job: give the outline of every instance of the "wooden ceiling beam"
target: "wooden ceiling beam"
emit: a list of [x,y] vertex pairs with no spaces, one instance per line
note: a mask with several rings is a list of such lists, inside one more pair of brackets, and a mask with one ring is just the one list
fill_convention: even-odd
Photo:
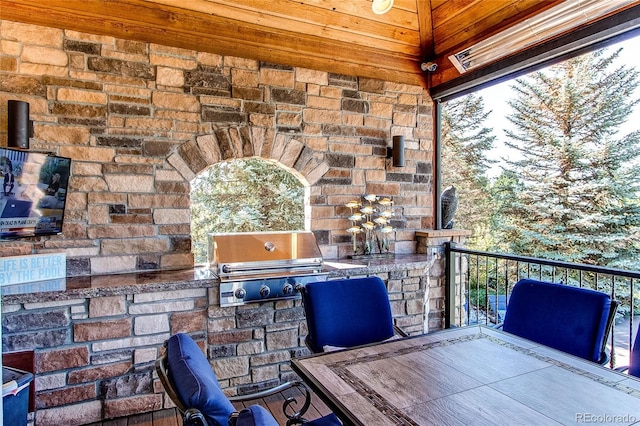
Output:
[[197,12],[187,12],[183,9],[137,0],[114,0],[107,2],[99,1],[47,0],[47,13],[42,13],[42,8],[31,1],[2,1],[2,18],[9,20],[99,34],[239,57],[322,70],[343,74],[361,76],[424,86],[425,82],[416,59],[410,55],[374,49],[340,41],[332,41],[319,37],[281,31]]
[[416,0],[416,4],[418,15],[418,19],[420,31],[420,44],[422,52],[421,60],[431,60],[435,55],[435,48],[433,34],[433,22],[432,15],[431,0]]

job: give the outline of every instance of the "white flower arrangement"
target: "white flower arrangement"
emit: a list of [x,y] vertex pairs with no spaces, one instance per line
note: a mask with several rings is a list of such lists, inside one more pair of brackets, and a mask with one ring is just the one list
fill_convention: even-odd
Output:
[[373,194],[368,194],[363,196],[364,202],[354,200],[347,203],[346,206],[351,210],[348,219],[352,225],[346,230],[351,235],[353,246],[353,253],[357,254],[358,250],[357,237],[358,234],[364,234],[364,243],[363,252],[365,255],[372,254],[374,249],[374,242],[377,241],[378,250],[381,254],[389,252],[390,248],[389,239],[389,235],[395,230],[390,224],[391,217],[394,216],[393,209],[393,201],[387,197],[381,198]]

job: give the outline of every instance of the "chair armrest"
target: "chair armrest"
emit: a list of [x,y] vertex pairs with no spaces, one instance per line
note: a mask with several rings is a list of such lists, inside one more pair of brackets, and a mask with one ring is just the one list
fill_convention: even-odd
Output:
[[613,326],[618,305],[617,300],[613,299],[611,301],[609,314],[607,319],[606,328],[604,333],[603,342],[601,350],[601,355],[598,361],[599,364],[604,365],[611,360],[606,351],[606,347],[609,336]]
[[183,426],[209,426],[203,414],[197,409],[193,408],[189,408],[184,412],[183,417]]
[[267,408],[257,404],[254,404],[241,410],[242,411],[232,413],[229,419],[228,426],[278,426],[278,423]]
[[236,402],[244,402],[256,399],[260,399],[262,398],[280,393],[288,389],[295,388],[303,389],[308,392],[303,382],[299,381],[294,381],[292,382],[286,382],[280,385],[260,391],[252,393],[241,395],[232,396],[227,398],[233,403]]
[[398,326],[394,324],[394,329],[397,334],[402,337],[409,337],[409,336],[403,329]]
[[311,395],[308,389],[304,383],[300,381],[294,381],[290,382],[286,382],[278,386],[254,393],[229,397],[230,403],[239,402],[245,402],[251,400],[260,399],[269,396],[281,393],[286,390],[294,388],[301,392],[304,398],[304,402],[299,410],[295,412],[295,408],[299,403],[295,396],[285,396],[282,408],[284,415],[288,418],[287,425],[297,424],[301,424],[307,421],[303,417],[306,412],[309,408],[311,404]]

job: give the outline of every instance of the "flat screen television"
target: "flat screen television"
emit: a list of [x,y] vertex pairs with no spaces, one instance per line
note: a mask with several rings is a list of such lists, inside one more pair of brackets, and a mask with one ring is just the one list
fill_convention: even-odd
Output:
[[0,147],[0,239],[12,239],[46,235],[54,235],[62,232],[67,195],[67,189],[71,171],[71,159],[44,153],[25,151],[15,149]]

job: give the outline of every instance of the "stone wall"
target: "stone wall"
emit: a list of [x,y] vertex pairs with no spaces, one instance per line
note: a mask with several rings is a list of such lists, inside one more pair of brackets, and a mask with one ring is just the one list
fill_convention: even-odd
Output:
[[[0,243],[1,256],[52,251],[66,251],[69,275],[99,274],[141,270],[191,267],[189,191],[191,178],[212,164],[234,158],[257,156],[275,160],[296,172],[310,185],[312,226],[326,258],[342,258],[350,251],[346,202],[367,193],[394,197],[396,212],[393,252],[414,253],[416,229],[432,228],[432,101],[422,88],[250,60],[0,20],[0,143],[6,145],[6,100],[15,99],[29,102],[35,130],[30,149],[51,152],[71,158],[73,163],[63,235]],[[395,169],[385,155],[392,135],[404,135],[406,167]]]
[[[173,333],[187,332],[199,342],[209,357],[222,386],[229,395],[241,394],[270,387],[295,377],[290,368],[290,357],[308,353],[303,341],[307,333],[300,299],[224,308],[219,307],[218,286],[212,283],[201,284],[195,283],[173,291],[149,292],[42,302],[16,303],[2,303],[3,351],[35,350],[36,424],[40,426],[86,424],[109,418],[151,411],[173,406],[154,372],[154,362],[164,341]],[[380,268],[374,273],[387,283],[395,323],[408,332],[416,335],[424,332],[424,299],[428,282],[427,259],[408,266],[400,265]]]

